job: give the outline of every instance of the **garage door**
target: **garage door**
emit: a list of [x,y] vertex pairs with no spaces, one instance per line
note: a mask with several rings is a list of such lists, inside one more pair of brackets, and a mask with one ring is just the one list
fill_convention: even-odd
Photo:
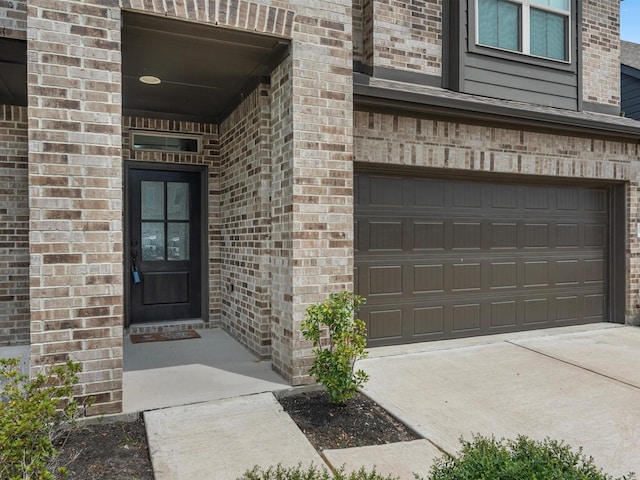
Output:
[[355,290],[368,300],[359,315],[368,324],[369,346],[376,346],[507,332],[605,321],[606,301],[605,290],[608,228],[607,189],[574,185],[555,185],[424,178],[361,172],[355,178]]

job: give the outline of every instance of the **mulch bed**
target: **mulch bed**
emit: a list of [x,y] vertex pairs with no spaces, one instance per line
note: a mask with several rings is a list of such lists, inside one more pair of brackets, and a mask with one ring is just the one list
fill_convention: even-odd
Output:
[[[327,394],[323,390],[283,398],[279,400],[285,410],[292,418],[317,450],[344,448],[383,444],[414,440],[418,437],[404,425],[392,417],[382,408],[366,396],[359,393],[344,405],[330,404]],[[150,460],[144,423],[141,419],[134,422],[111,423],[88,425],[73,432],[61,448],[61,465],[67,465],[69,472],[68,480],[155,480]]]
[[324,391],[320,391],[281,398],[279,402],[318,451],[326,449],[335,449],[375,445],[415,440],[417,436],[403,424],[391,416],[381,407],[365,395],[358,393],[354,398],[342,405],[330,404],[328,395]]
[[68,480],[154,480],[153,470],[149,456],[144,421],[140,419],[134,422],[109,423],[84,426],[72,432],[63,446],[59,448],[61,452],[60,465],[66,465],[69,471]]

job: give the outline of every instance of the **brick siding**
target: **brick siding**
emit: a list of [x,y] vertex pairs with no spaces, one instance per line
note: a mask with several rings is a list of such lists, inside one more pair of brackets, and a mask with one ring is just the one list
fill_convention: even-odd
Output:
[[640,243],[637,238],[638,212],[638,166],[636,161],[640,153],[640,146],[634,142],[625,143],[609,140],[524,131],[376,113],[356,112],[354,144],[355,158],[359,162],[425,167],[463,171],[485,172],[575,178],[628,182],[628,247],[631,253],[627,261],[627,318],[633,317],[638,311],[640,279]]
[[122,407],[122,344],[123,340],[122,196],[120,34],[120,10],[116,7],[107,7],[99,0],[53,2],[49,0],[33,0],[28,3],[28,74],[30,237],[31,366],[35,373],[44,363],[71,360],[82,362],[78,394],[94,397],[89,414],[120,412]]
[[372,67],[384,67],[437,76],[442,76],[442,0],[362,0],[363,18],[363,53],[364,63]]
[[221,231],[222,293],[222,326],[261,359],[269,358],[271,353],[270,264],[269,258],[271,172],[269,86],[259,85],[220,125],[221,161]]
[[302,340],[300,326],[309,304],[324,300],[330,292],[353,288],[353,140],[352,28],[350,0],[306,1],[298,10],[294,32],[293,93],[293,123],[294,127],[292,179],[293,237],[292,265],[293,293],[293,324],[284,326],[293,332],[291,347],[293,373],[289,380],[296,384],[310,382],[308,367],[312,358],[308,343]]
[[293,249],[292,233],[293,223],[293,195],[292,191],[293,165],[293,123],[291,101],[293,79],[291,74],[292,60],[290,56],[271,73],[271,155],[272,159],[271,202],[271,277],[272,345],[271,358],[273,369],[286,378],[291,378],[293,373],[292,364],[293,286],[291,253]]
[[291,37],[294,15],[289,1],[272,1],[253,2],[242,0],[215,0],[211,1],[185,0],[166,0],[162,2],[147,0],[120,0],[121,7],[126,9],[135,10],[204,23],[227,26],[255,32],[266,33],[283,37]]
[[17,345],[25,345],[29,343],[30,337],[29,283],[29,227],[28,176],[27,109],[23,107],[0,105],[0,305],[0,346]]
[[19,39],[26,40],[27,22],[27,0],[4,0],[0,2],[0,37]]
[[353,60],[355,61],[364,62],[364,10],[363,6],[364,0],[353,0],[352,5],[352,20],[353,28],[352,38],[353,46]]
[[583,100],[590,103],[602,104],[610,106],[619,107],[620,103],[620,43],[619,34],[620,6],[619,0],[584,0],[582,7],[583,14],[582,39],[583,46],[582,50]]

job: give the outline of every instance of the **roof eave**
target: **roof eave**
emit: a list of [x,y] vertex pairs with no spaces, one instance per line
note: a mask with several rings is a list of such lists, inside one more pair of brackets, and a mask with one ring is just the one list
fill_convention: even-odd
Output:
[[366,108],[399,110],[412,113],[467,121],[475,123],[479,122],[503,125],[510,128],[516,127],[541,129],[574,135],[608,137],[635,143],[640,142],[640,126],[622,125],[585,118],[580,118],[537,111],[531,111],[506,105],[482,104],[463,98],[451,98],[434,95],[397,90],[371,85],[356,84],[354,86],[354,103],[356,107]]

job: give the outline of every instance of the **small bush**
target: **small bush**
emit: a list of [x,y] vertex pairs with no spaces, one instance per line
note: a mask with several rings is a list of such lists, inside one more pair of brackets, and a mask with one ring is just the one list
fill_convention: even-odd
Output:
[[384,476],[377,473],[375,469],[367,471],[363,468],[356,472],[347,473],[342,469],[334,474],[330,473],[325,469],[319,469],[313,466],[303,470],[302,466],[292,467],[285,467],[278,465],[275,467],[270,467],[266,469],[261,469],[256,466],[237,480],[398,480],[398,477]]
[[2,389],[0,396],[0,478],[9,480],[26,479],[49,480],[65,473],[65,469],[57,465],[58,452],[54,444],[64,434],[66,425],[73,424],[82,411],[78,403],[72,399],[72,389],[77,380],[81,368],[80,364],[69,362],[64,365],[49,368],[31,379],[20,371],[18,359],[0,359],[0,385]]
[[[604,473],[593,464],[593,459],[582,455],[582,447],[576,452],[564,443],[549,439],[539,442],[524,436],[519,436],[514,440],[499,440],[476,435],[471,442],[461,440],[462,448],[458,456],[446,455],[436,461],[430,472],[428,480],[477,480],[481,479],[502,480],[615,480],[611,476]],[[630,475],[617,480],[630,480],[636,476]]]
[[[305,339],[312,340],[314,348],[313,352],[315,357],[310,372],[326,389],[332,403],[343,403],[352,398],[360,387],[368,380],[368,375],[362,370],[354,371],[355,362],[359,359],[366,357],[366,327],[363,321],[355,318],[355,313],[359,306],[364,303],[364,299],[351,292],[345,291],[338,293],[332,293],[327,300],[322,303],[309,306],[306,311],[307,317],[302,324],[302,332]],[[326,327],[328,329],[329,339],[322,338]]]

